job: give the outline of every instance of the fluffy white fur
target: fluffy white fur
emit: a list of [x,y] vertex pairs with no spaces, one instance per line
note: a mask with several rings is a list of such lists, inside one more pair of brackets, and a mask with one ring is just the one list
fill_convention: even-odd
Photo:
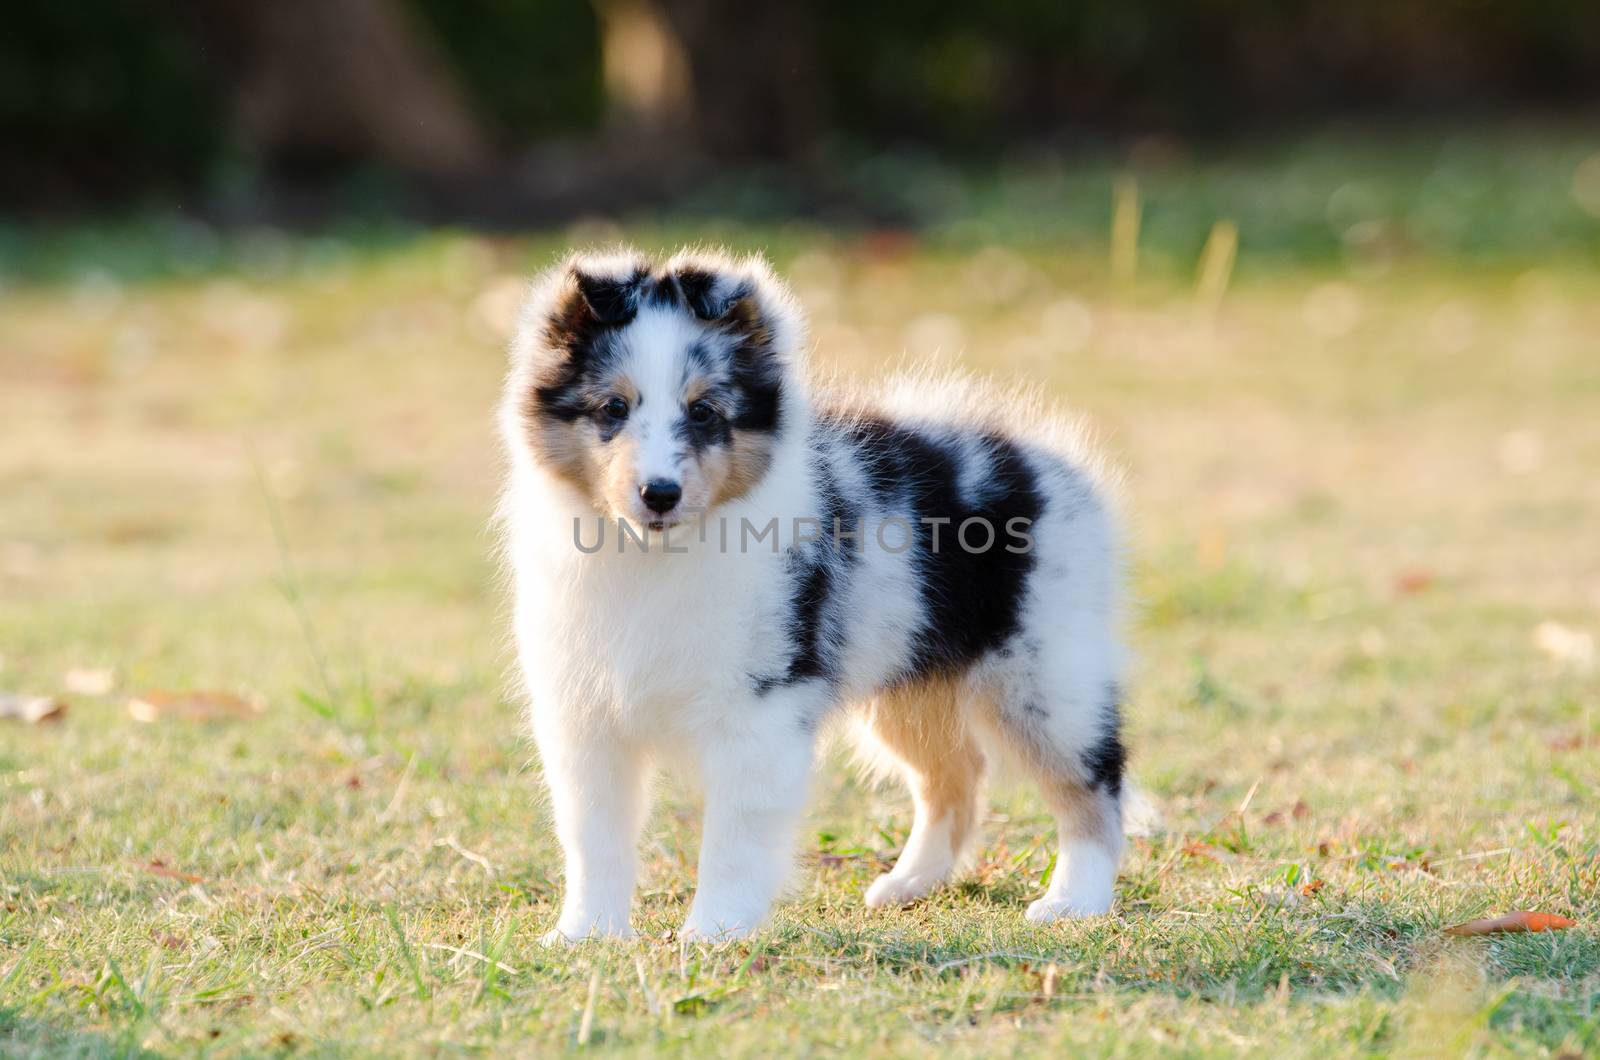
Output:
[[[651,275],[668,276],[685,262],[715,275],[714,288],[747,300],[782,374],[782,410],[760,478],[708,512],[714,526],[779,522],[778,547],[722,548],[715,528],[701,542],[690,526],[643,533],[650,550],[607,544],[592,555],[574,546],[575,520],[590,537],[601,516],[639,520],[650,513],[612,502],[579,473],[554,471],[530,439],[529,390],[565,356],[546,323],[576,294],[573,276],[628,278],[639,258],[626,252],[573,258],[536,281],[522,316],[499,420],[510,462],[501,515],[515,594],[515,635],[531,723],[565,860],[565,898],[550,941],[629,935],[639,836],[655,770],[680,770],[697,780],[706,804],[697,890],[679,935],[691,939],[739,938],[760,928],[789,877],[819,729],[830,718],[853,718],[878,759],[906,777],[916,805],[915,828],[896,866],[865,894],[869,906],[914,901],[951,877],[971,836],[985,742],[1006,746],[1041,783],[1060,825],[1059,872],[1026,914],[1033,921],[1109,911],[1121,842],[1120,761],[1114,703],[1124,661],[1116,631],[1121,564],[1098,468],[1077,430],[1054,417],[1034,398],[961,379],[902,378],[871,399],[841,397],[807,379],[801,315],[781,284],[761,262],[695,255],[672,260]],[[1024,456],[1048,505],[1032,527],[1034,556],[1005,648],[904,679],[929,615],[914,557],[869,547],[856,560],[836,564],[818,620],[840,636],[827,644],[826,679],[756,680],[796,658],[795,555],[812,546],[792,521],[826,510],[828,489],[849,499],[873,496],[849,426],[870,416],[932,433],[959,468],[957,495],[979,497],[997,457],[986,437],[1000,434]],[[679,476],[687,500],[697,499],[695,462],[671,441],[686,347],[708,325],[682,309],[643,302],[610,334],[616,371],[639,397],[637,409],[612,440],[600,442],[586,419],[575,420],[571,444],[613,463],[619,443],[629,446],[622,470],[641,486],[656,476]]]

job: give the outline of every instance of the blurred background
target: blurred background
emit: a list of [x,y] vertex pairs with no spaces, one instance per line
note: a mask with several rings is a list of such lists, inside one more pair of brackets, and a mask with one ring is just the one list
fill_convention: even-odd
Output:
[[[504,1052],[513,1034],[557,1047],[594,987],[527,954],[558,893],[556,851],[534,818],[488,523],[500,477],[492,420],[508,333],[526,279],[574,245],[627,239],[654,253],[699,241],[768,253],[807,307],[818,366],[867,382],[908,358],[1029,381],[1085,417],[1126,477],[1136,670],[1128,694],[1134,774],[1159,803],[1168,831],[1131,847],[1117,921],[1059,987],[1082,1034],[1170,1033],[1168,999],[1193,1020],[1197,1053],[1327,1039],[1386,1050],[1441,918],[1536,906],[1600,921],[1600,672],[1600,5],[1569,0],[1032,0],[758,4],[733,0],[81,0],[11,5],[0,33],[0,962],[0,1045],[77,1032],[255,1055],[291,1038],[406,1049],[454,1035]],[[1013,1029],[1007,1006],[958,1021],[930,995],[866,989],[900,936],[922,938],[910,960],[987,950],[1049,869],[1048,818],[1031,796],[1002,797],[970,883],[940,901],[941,919],[854,920],[859,891],[906,837],[907,800],[834,768],[820,786],[798,914],[868,941],[829,975],[773,980],[772,1003],[723,999],[676,1028],[714,1054],[735,1034],[770,1048],[757,1012],[816,1012],[803,1031],[857,1052],[911,1024],[988,1049]],[[1484,954],[1482,1034],[1516,1053],[1593,1051],[1593,929]],[[441,1004],[394,1002],[390,939],[401,924],[438,957],[490,932],[505,941],[517,1005],[476,1007],[469,964],[409,965]],[[682,916],[697,834],[691,802],[673,792],[647,838],[641,930],[664,932]],[[345,915],[348,946],[300,960]],[[838,948],[808,927],[789,931],[832,962]]]
[[[515,226],[670,202],[691,202],[716,212],[876,223],[925,224],[967,204],[941,167],[1038,169],[1097,156],[1170,169],[1203,152],[1354,120],[1391,133],[1419,123],[1520,122],[1528,112],[1576,116],[1600,96],[1600,11],[1563,0],[1354,0],[1347,2],[1219,0],[1177,6],[1153,0],[866,5],[843,2],[753,5],[731,0],[333,0],[308,6],[233,0],[87,0],[72,4],[30,4],[13,13],[0,48],[0,200],[38,218],[139,209],[204,223],[317,224],[357,217]],[[1444,167],[1434,198],[1470,196]],[[1411,237],[1471,244],[1428,223]],[[1592,210],[1600,193],[1589,187],[1579,199]]]

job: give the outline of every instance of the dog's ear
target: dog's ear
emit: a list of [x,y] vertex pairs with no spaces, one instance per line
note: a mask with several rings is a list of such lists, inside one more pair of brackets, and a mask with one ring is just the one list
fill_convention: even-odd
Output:
[[608,259],[597,261],[579,259],[571,263],[570,271],[583,306],[597,322],[610,326],[619,326],[628,323],[636,315],[644,284],[649,275],[648,267],[641,262]]
[[667,263],[664,270],[689,312],[735,340],[736,355],[746,360],[794,361],[800,357],[804,341],[804,322],[798,307],[786,287],[762,258],[755,256],[740,258],[716,251],[684,250]]
[[673,274],[689,308],[700,320],[711,321],[722,320],[754,293],[754,286],[748,279],[694,265],[684,265]]
[[573,255],[546,270],[532,282],[521,309],[511,347],[512,361],[540,373],[584,358],[596,342],[610,330],[628,323],[637,312],[650,274],[648,261],[641,254],[625,249],[610,253],[587,252]]

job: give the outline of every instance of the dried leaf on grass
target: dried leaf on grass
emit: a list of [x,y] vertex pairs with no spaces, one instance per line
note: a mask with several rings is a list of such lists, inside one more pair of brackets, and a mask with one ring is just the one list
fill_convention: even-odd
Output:
[[1432,587],[1436,579],[1432,571],[1421,568],[1409,568],[1398,571],[1394,576],[1393,581],[1395,592],[1400,595],[1415,595],[1425,591]]
[[871,850],[863,850],[839,853],[822,853],[817,856],[818,864],[824,867],[836,867],[861,862],[869,862],[881,865],[891,864],[892,860]]
[[198,883],[203,882],[203,877],[173,868],[160,859],[155,859],[144,866],[145,871],[155,875],[191,883]]
[[115,688],[115,676],[113,671],[107,669],[78,667],[68,670],[64,676],[63,684],[67,692],[78,695],[93,696],[103,696],[108,694]]
[[15,720],[30,724],[36,724],[48,721],[59,721],[66,712],[66,704],[53,697],[47,696],[32,696],[14,693],[0,692],[0,720]]
[[1588,673],[1594,669],[1596,661],[1596,648],[1594,636],[1586,630],[1574,629],[1552,619],[1539,623],[1533,632],[1533,640],[1536,648],[1557,664],[1578,673]]
[[1456,936],[1472,936],[1501,933],[1538,932],[1575,927],[1575,921],[1556,914],[1531,911],[1516,911],[1504,915],[1473,920],[1445,928],[1444,934]]
[[1287,810],[1276,810],[1264,815],[1263,824],[1268,825],[1280,825],[1285,823],[1289,820],[1301,820],[1309,815],[1309,806],[1301,799],[1297,799],[1293,805]]
[[165,719],[172,719],[196,722],[255,718],[261,711],[261,706],[231,692],[199,690],[182,692],[162,691],[146,691],[130,699],[128,705],[129,714],[136,722],[149,723]]

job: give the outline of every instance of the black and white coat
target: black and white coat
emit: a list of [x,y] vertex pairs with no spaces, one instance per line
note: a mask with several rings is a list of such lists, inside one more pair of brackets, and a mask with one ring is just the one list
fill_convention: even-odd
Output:
[[904,774],[916,803],[913,832],[895,867],[867,890],[869,906],[914,901],[953,875],[973,833],[987,751],[1011,755],[1038,781],[1059,822],[1060,866],[1029,920],[1107,913],[1122,841],[1118,542],[1095,462],[1075,431],[1027,396],[958,379],[900,378],[871,401],[831,399],[807,377],[801,313],[765,263],[686,251],[659,266],[626,251],[573,257],[535,281],[522,315],[499,419],[510,462],[502,509],[504,547],[515,582],[515,629],[528,706],[566,862],[564,903],[551,940],[629,934],[637,835],[646,814],[651,772],[662,767],[687,770],[705,793],[698,889],[680,935],[693,938],[741,937],[762,925],[789,874],[819,731],[833,719],[849,720],[874,759]]

